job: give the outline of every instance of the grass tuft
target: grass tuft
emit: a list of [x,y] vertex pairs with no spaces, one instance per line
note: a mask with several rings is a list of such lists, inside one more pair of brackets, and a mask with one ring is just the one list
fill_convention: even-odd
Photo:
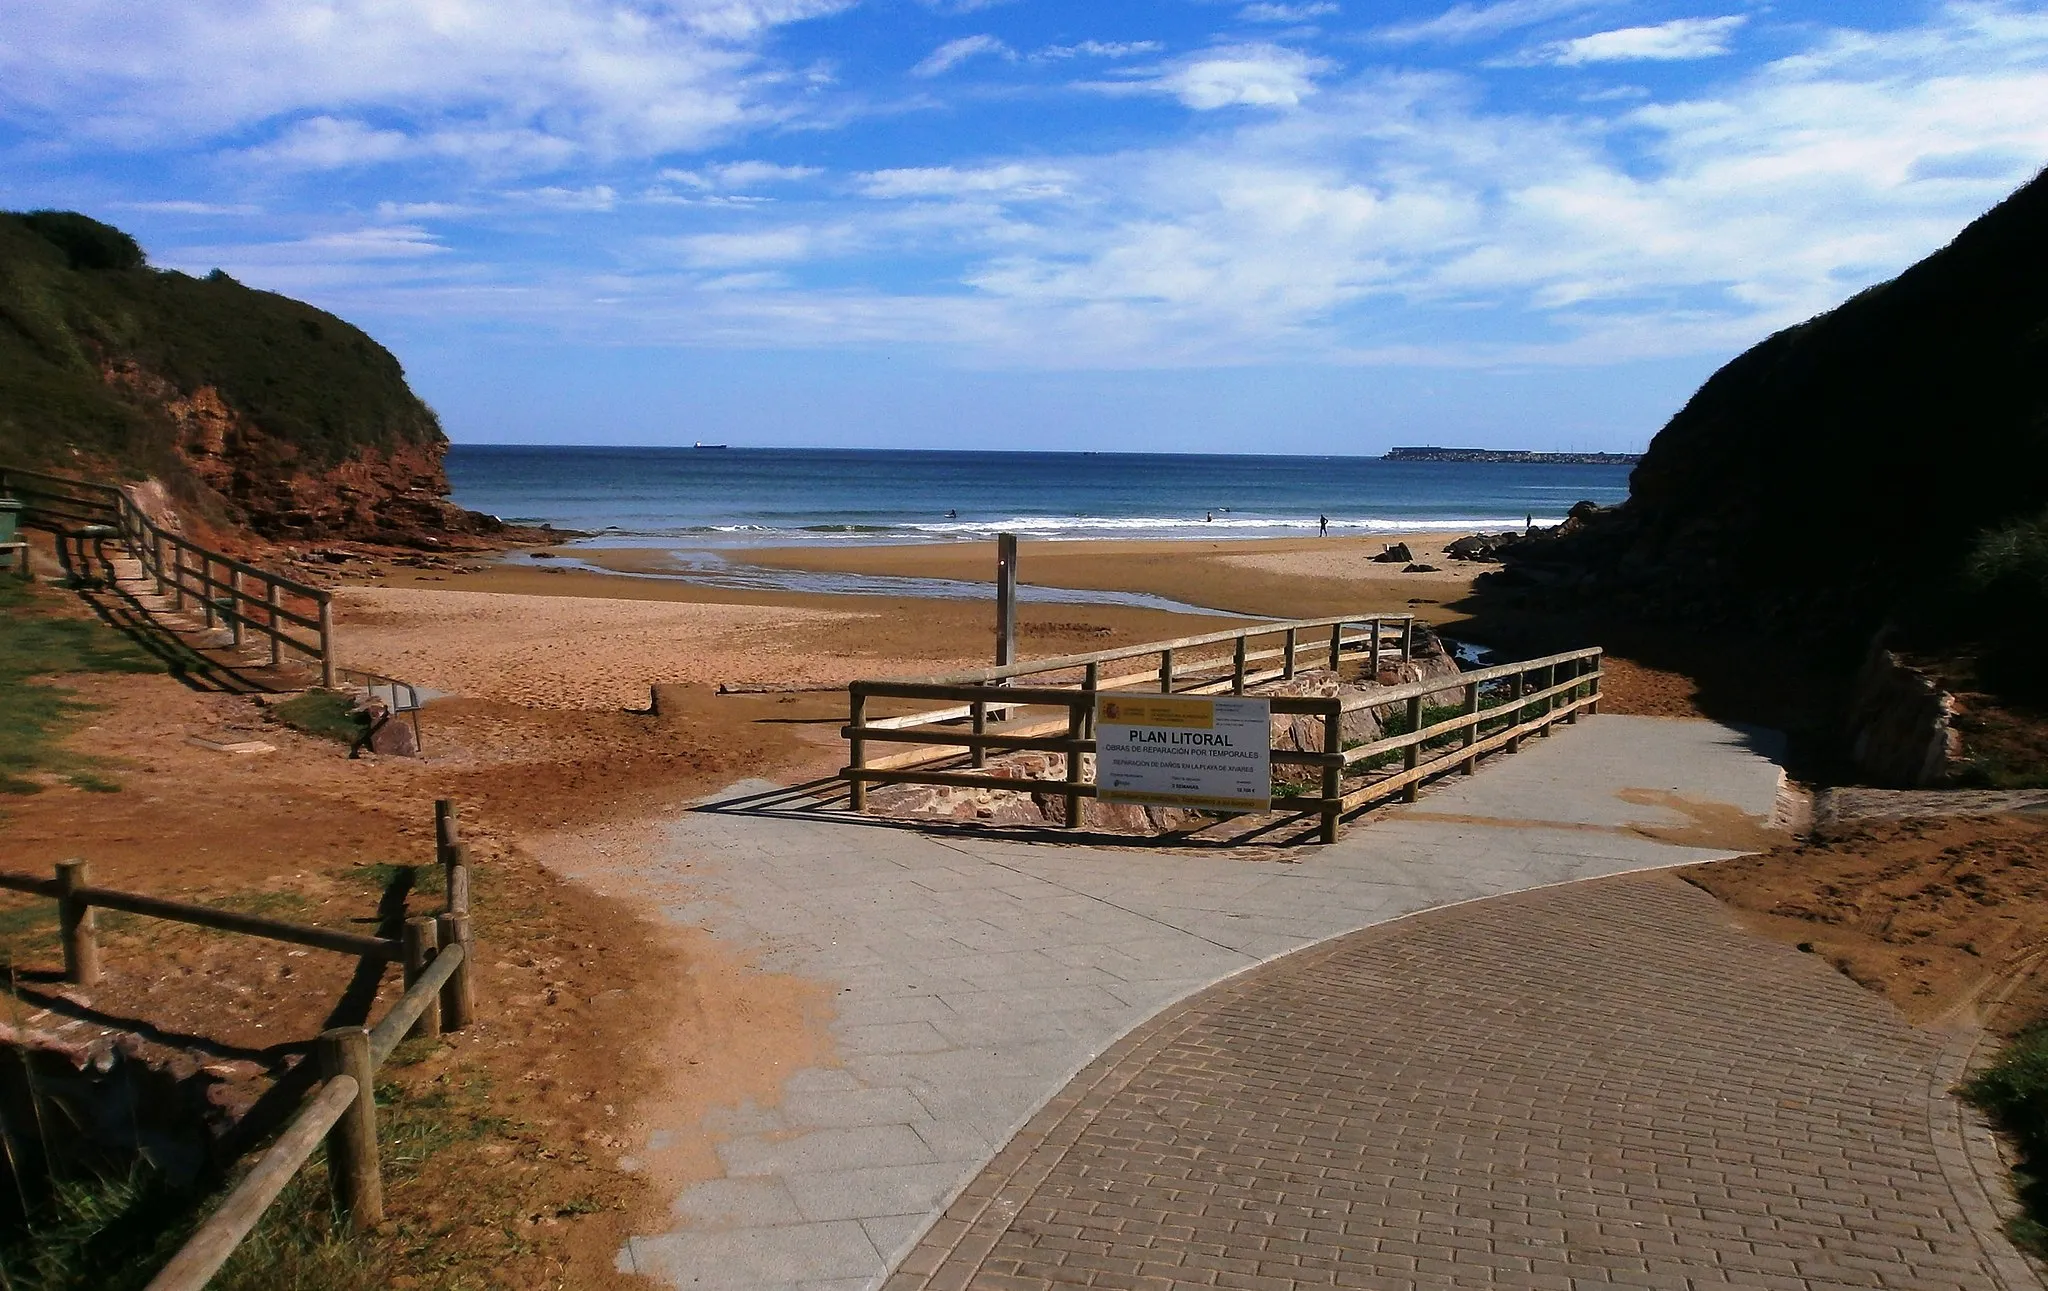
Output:
[[353,744],[364,731],[364,724],[354,712],[355,700],[342,692],[313,689],[304,692],[274,707],[271,712],[283,724],[307,734]]
[[162,664],[132,642],[95,620],[60,616],[57,597],[37,586],[8,580],[0,586],[0,793],[27,794],[41,791],[50,778],[60,778],[87,792],[113,792],[120,786],[98,773],[105,765],[61,749],[59,741],[93,705],[80,701],[73,691],[48,679],[70,674],[161,672]]

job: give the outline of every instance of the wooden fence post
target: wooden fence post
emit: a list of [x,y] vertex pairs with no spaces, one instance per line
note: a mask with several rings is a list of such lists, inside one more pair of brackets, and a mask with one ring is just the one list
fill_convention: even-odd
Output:
[[1382,644],[1382,624],[1381,619],[1375,618],[1370,621],[1370,635],[1368,668],[1371,675],[1370,682],[1374,685],[1379,684]]
[[[1065,780],[1066,785],[1063,826],[1070,829],[1079,828],[1083,823],[1082,809],[1083,797],[1077,790],[1082,782],[1082,753],[1076,748],[1070,747],[1066,754]],[[1083,737],[1084,721],[1088,706],[1077,703],[1069,707],[1067,734],[1069,741],[1080,741]]]
[[[1558,695],[1551,694],[1543,701],[1542,724],[1539,733],[1546,738],[1551,734],[1554,723],[1552,719],[1558,704]],[[1556,681],[1557,665],[1551,664],[1546,668],[1542,690],[1553,691]]]
[[90,885],[90,863],[83,860],[68,860],[56,863],[55,876],[59,889],[58,908],[66,980],[76,985],[94,985],[100,978],[99,952],[96,939],[96,924],[92,908],[73,894],[79,889]]
[[1521,740],[1519,729],[1523,721],[1523,709],[1519,701],[1524,689],[1524,675],[1518,671],[1509,681],[1510,728],[1511,733],[1506,743],[1506,751],[1511,754],[1519,751]]
[[849,728],[854,732],[848,738],[849,756],[849,793],[851,811],[860,812],[866,809],[866,783],[857,775],[864,767],[865,741],[860,734],[864,721],[866,695],[857,686],[849,689]]
[[1331,632],[1329,648],[1329,668],[1334,677],[1339,674],[1341,659],[1343,623],[1331,625]]
[[[1320,840],[1323,844],[1335,844],[1339,835],[1339,816],[1342,799],[1342,768],[1340,764],[1325,764],[1321,771]],[[1341,700],[1332,698],[1324,714],[1323,753],[1342,753],[1342,717]]]
[[1161,659],[1159,673],[1160,687],[1161,693],[1170,694],[1173,689],[1174,667],[1174,652],[1170,649],[1162,649],[1160,653]]
[[1594,675],[1590,683],[1589,701],[1585,710],[1590,714],[1597,714],[1601,688],[1600,670],[1604,661],[1604,654],[1596,654],[1589,661]]
[[1095,738],[1095,714],[1100,677],[1099,664],[1092,662],[1086,665],[1084,672],[1083,689],[1088,701],[1085,711],[1084,738]]
[[1283,679],[1291,680],[1295,676],[1297,644],[1298,644],[1297,629],[1290,628],[1285,631],[1285,647],[1282,674]]
[[333,643],[332,608],[330,596],[323,592],[318,599],[318,610],[322,687],[332,690],[335,683],[335,653]]
[[1411,662],[1413,658],[1415,620],[1412,615],[1404,621],[1402,637],[1402,657],[1404,662]]
[[[433,916],[420,916],[408,920],[404,927],[403,946],[403,983],[409,990],[431,963],[438,946],[438,928]],[[415,1025],[407,1033],[406,1039],[436,1039],[441,1033],[440,1009],[437,1001],[429,1001]]]
[[173,577],[173,589],[174,609],[179,612],[183,612],[185,608],[185,591],[186,553],[182,544],[174,540],[173,545],[174,558]]
[[152,547],[154,556],[153,571],[159,597],[165,595],[169,587],[165,576],[164,539],[162,534],[158,532],[153,535]]
[[[1580,686],[1575,684],[1567,697],[1572,706],[1564,719],[1569,724],[1577,724],[1579,713],[1578,701],[1580,697]],[[1568,678],[1575,681],[1583,670],[1583,660],[1571,660]]]
[[230,590],[228,600],[229,624],[232,646],[238,650],[244,645],[244,626],[242,574],[240,570],[230,567]]
[[[971,719],[972,733],[976,736],[984,735],[987,730],[987,706],[985,701],[977,700],[971,704]],[[986,747],[977,743],[972,747],[970,755],[970,765],[977,769],[986,767]]]
[[[1475,682],[1466,684],[1465,691],[1464,713],[1469,716],[1476,716],[1480,710],[1479,684]],[[1477,742],[1479,723],[1475,720],[1465,727],[1463,743],[1468,750]],[[1468,753],[1461,766],[1462,773],[1466,775],[1476,774],[1477,757]]]
[[440,998],[441,1020],[444,1032],[460,1031],[469,1026],[475,1015],[472,963],[475,952],[469,916],[465,913],[447,912],[437,916],[438,936],[441,947],[459,945],[463,952],[461,960],[443,987]]
[[[1422,741],[1419,737],[1423,728],[1424,702],[1422,695],[1409,698],[1407,705],[1407,714],[1410,736],[1416,738],[1405,749],[1404,768],[1408,771],[1413,771],[1419,766],[1422,752]],[[1419,780],[1410,780],[1403,791],[1403,802],[1414,803],[1419,799]]]
[[1241,635],[1236,638],[1234,652],[1232,694],[1243,695],[1245,686],[1246,673],[1247,636]]
[[215,628],[217,611],[213,573],[214,567],[211,555],[202,553],[200,565],[200,576],[199,589],[204,624],[207,629]]
[[357,1097],[327,1134],[327,1161],[334,1204],[348,1219],[351,1228],[360,1232],[378,1227],[384,1220],[374,1093],[374,1075],[368,1030],[358,1026],[329,1029],[321,1034],[316,1045],[322,1077],[350,1076],[357,1083]]
[[268,634],[270,642],[270,666],[274,668],[281,664],[282,652],[278,614],[281,607],[281,588],[276,582],[267,583],[266,597]]

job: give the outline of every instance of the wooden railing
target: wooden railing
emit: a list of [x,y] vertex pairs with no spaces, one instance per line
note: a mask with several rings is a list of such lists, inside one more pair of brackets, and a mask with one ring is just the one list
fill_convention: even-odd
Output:
[[269,641],[269,666],[280,666],[287,651],[319,661],[322,687],[335,685],[335,656],[330,593],[216,552],[157,525],[118,487],[10,467],[0,467],[0,496],[11,495],[24,503],[21,523],[51,531],[61,544],[76,543],[83,557],[87,546],[116,538],[179,612],[194,601],[208,630],[225,624],[235,648],[241,650],[249,633]]
[[[1093,722],[1097,696],[1142,684],[1166,694],[1233,694],[1298,675],[1304,651],[1335,675],[1353,658],[1375,679],[1384,657],[1413,658],[1415,631],[1412,615],[1382,615],[1292,621],[926,679],[856,681],[849,686],[848,763],[844,770],[854,811],[866,810],[868,785],[910,783],[1060,796],[1064,827],[1083,825],[1083,802],[1099,792],[1087,774],[1087,756],[1097,752]],[[1319,784],[1312,793],[1281,777],[1279,799],[1318,817],[1321,842],[1336,842],[1343,816],[1399,794],[1413,802],[1422,782],[1456,768],[1469,773],[1487,752],[1518,749],[1522,739],[1598,706],[1601,650],[1591,648],[1439,678],[1330,696],[1269,694],[1271,713],[1315,717],[1321,727],[1320,750],[1268,749],[1273,767],[1315,767]],[[1065,759],[1062,779],[987,774],[989,751],[1058,753]],[[1405,719],[1402,732],[1346,749],[1342,734],[1344,714],[1366,709],[1396,709]],[[878,700],[942,702],[948,706],[887,717],[869,717],[869,705]],[[991,732],[989,722],[1034,708],[1063,710],[1063,714]],[[1457,712],[1425,724],[1430,697],[1457,696]],[[1105,666],[1151,656],[1157,668],[1104,676]],[[870,758],[871,743],[912,744],[908,752]],[[1015,686],[1021,677],[1044,677],[1046,685]],[[1219,645],[1229,649],[1192,659],[1191,653]],[[1278,637],[1275,647],[1251,648],[1255,640]]]
[[475,1018],[469,865],[452,803],[436,803],[436,853],[444,873],[445,909],[408,920],[399,939],[352,933],[94,886],[87,861],[59,862],[54,880],[0,872],[0,888],[56,899],[67,981],[86,986],[100,979],[99,950],[92,911],[97,908],[118,910],[403,965],[405,992],[374,1028],[342,1027],[324,1031],[315,1045],[321,1082],[269,1148],[151,1283],[145,1291],[201,1291],[257,1223],[266,1209],[324,1140],[328,1148],[329,1175],[336,1207],[358,1231],[383,1222],[382,1186],[373,1091],[375,1073],[401,1041],[465,1029]]

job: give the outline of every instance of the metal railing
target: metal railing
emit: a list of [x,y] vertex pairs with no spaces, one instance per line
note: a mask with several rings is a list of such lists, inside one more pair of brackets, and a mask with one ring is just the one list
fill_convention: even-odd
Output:
[[249,633],[269,641],[269,666],[280,666],[287,651],[318,661],[323,688],[335,686],[335,654],[330,593],[211,550],[151,521],[123,488],[11,467],[0,467],[0,496],[11,495],[24,504],[20,523],[51,531],[61,544],[74,541],[80,549],[116,538],[178,612],[195,603],[208,629],[226,625],[234,647],[241,650]]
[[[1336,678],[1350,661],[1375,682],[1386,659],[1412,660],[1416,633],[1412,614],[1351,616],[1263,624],[1199,636],[922,679],[855,681],[849,686],[848,763],[843,770],[853,810],[865,811],[869,785],[918,784],[1055,796],[1065,800],[1061,823],[1070,829],[1084,825],[1084,800],[1099,796],[1087,763],[1097,749],[1093,725],[1097,696],[1138,684],[1170,694],[1245,694],[1250,688],[1297,677],[1305,653]],[[1310,767],[1320,772],[1315,793],[1284,780],[1279,801],[1318,818],[1321,842],[1337,842],[1342,817],[1398,794],[1413,802],[1423,781],[1455,769],[1469,773],[1487,752],[1518,749],[1523,739],[1598,707],[1601,649],[1590,648],[1448,676],[1333,695],[1267,695],[1273,715],[1312,717],[1320,728],[1320,749],[1268,748],[1275,768]],[[989,753],[1049,752],[1065,759],[1061,779],[987,774]],[[1344,715],[1369,709],[1398,711],[1405,720],[1399,733],[1344,747]],[[946,707],[871,718],[868,705],[877,700],[946,702]],[[1027,715],[1031,708],[1064,710],[1062,714],[991,731],[990,721]],[[1430,697],[1458,696],[1457,711],[1425,724]],[[1152,656],[1155,668],[1104,677],[1105,665]],[[912,744],[910,751],[871,758],[872,743]],[[1024,677],[1044,677],[1044,685],[1017,686]],[[1252,648],[1260,638],[1279,638],[1275,647]]]

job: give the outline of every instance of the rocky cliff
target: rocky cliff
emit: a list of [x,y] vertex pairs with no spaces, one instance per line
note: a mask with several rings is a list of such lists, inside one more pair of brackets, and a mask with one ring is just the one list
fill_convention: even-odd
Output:
[[2011,555],[1989,577],[2017,569],[2018,595],[2043,572],[2022,567],[2048,502],[2048,174],[2043,174],[1963,230],[1949,246],[1821,316],[1771,336],[1716,372],[1658,434],[1632,476],[1629,502],[1550,541],[1521,544],[1510,557],[1520,577],[1581,592],[1655,617],[1756,627],[1822,647],[1854,669],[1875,629],[1889,621],[1912,630],[1950,630],[1972,613],[1957,595],[2001,540]]
[[0,213],[0,460],[129,478],[158,477],[188,512],[271,539],[342,538],[409,545],[501,530],[495,519],[465,511],[446,501],[445,438],[433,411],[409,389],[397,359],[360,329],[302,302],[247,287],[218,271],[204,278],[150,268],[139,246],[123,232],[73,212]]

